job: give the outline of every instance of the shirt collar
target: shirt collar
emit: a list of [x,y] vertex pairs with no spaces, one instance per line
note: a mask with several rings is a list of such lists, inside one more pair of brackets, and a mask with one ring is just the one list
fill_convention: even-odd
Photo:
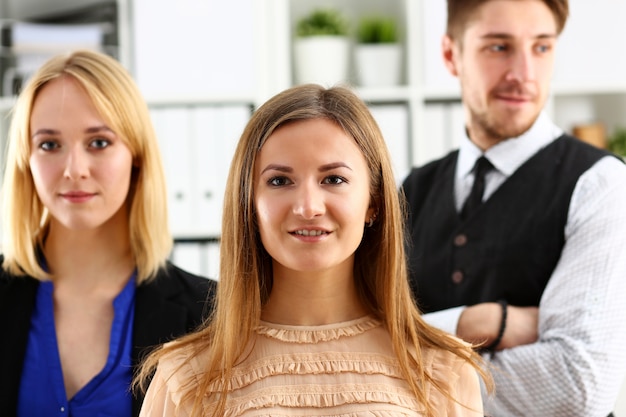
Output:
[[[495,145],[487,150],[484,154],[498,171],[508,177],[514,172],[527,160],[539,150],[563,134],[563,130],[561,129],[552,122],[545,112],[541,112],[539,116],[529,130],[517,137],[507,139]],[[469,138],[466,131],[464,137],[461,141],[457,169],[457,177],[462,178],[466,177],[471,171],[476,161],[483,153]]]

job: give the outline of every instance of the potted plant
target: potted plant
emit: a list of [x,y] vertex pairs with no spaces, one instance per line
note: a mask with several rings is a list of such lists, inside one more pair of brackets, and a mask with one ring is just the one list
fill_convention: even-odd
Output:
[[396,22],[393,18],[379,15],[361,17],[359,22],[356,35],[357,39],[357,44],[355,48],[355,60],[357,72],[357,79],[360,85],[369,87],[392,86],[400,84],[401,72],[402,50],[398,40],[398,30]]
[[626,128],[618,127],[608,139],[607,144],[608,150],[621,157],[626,160]]
[[328,86],[347,80],[349,61],[349,49],[348,22],[337,9],[315,9],[309,14],[301,18],[296,25],[296,37],[294,43],[295,70],[297,83],[305,83],[312,82]]

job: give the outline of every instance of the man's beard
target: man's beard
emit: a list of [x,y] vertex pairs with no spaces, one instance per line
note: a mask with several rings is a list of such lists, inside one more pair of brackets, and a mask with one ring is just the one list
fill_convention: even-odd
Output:
[[538,114],[531,118],[526,122],[522,124],[516,125],[509,120],[498,120],[489,112],[477,113],[470,109],[472,124],[474,130],[478,129],[484,137],[496,142],[499,142],[511,138],[518,137],[530,129],[538,117]]
[[[539,114],[539,112],[520,124],[514,124],[515,118],[508,118],[498,112],[494,112],[489,109],[480,113],[470,108],[470,113],[474,128],[480,130],[482,135],[485,137],[498,142],[507,139],[517,137],[529,130],[536,120]],[[522,85],[517,83],[504,83],[491,92],[491,96],[495,101],[497,97],[508,96],[516,96],[534,102],[537,98],[536,94],[530,91]]]

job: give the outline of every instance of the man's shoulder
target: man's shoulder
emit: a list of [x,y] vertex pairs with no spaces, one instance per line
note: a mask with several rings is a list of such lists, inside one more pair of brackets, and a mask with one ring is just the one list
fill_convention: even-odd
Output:
[[[552,145],[561,155],[565,152],[573,154],[578,158],[583,159],[592,163],[606,156],[617,157],[607,150],[592,145],[568,134],[563,134],[552,143]],[[549,149],[550,145],[546,148]]]
[[413,168],[402,183],[402,187],[405,193],[410,194],[419,189],[433,184],[439,179],[452,178],[454,175],[456,163],[459,151],[455,150],[440,158],[432,161],[431,161],[423,165]]
[[432,160],[422,165],[415,167],[413,167],[409,175],[422,175],[425,173],[436,171],[451,164],[455,164],[458,157],[459,150],[457,149],[450,152],[444,156],[437,159]]
[[[584,176],[595,175],[595,171],[607,163],[619,170],[626,167],[622,159],[607,150],[594,146],[568,134],[564,134],[540,150],[517,170],[528,173],[528,169],[544,173],[551,169],[553,180],[560,183],[575,184]],[[542,177],[541,181],[546,180]]]

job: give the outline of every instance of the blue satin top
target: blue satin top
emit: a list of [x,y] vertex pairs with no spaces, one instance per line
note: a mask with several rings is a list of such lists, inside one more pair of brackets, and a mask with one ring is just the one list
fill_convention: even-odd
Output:
[[114,316],[111,330],[109,352],[104,368],[96,375],[69,400],[66,395],[55,329],[53,299],[53,283],[48,281],[41,283],[38,289],[35,306],[32,315],[25,359],[20,384],[18,403],[18,416],[83,417],[123,417],[132,415],[132,396],[129,388],[133,373],[131,358],[135,292],[135,273],[118,296],[113,300]]

